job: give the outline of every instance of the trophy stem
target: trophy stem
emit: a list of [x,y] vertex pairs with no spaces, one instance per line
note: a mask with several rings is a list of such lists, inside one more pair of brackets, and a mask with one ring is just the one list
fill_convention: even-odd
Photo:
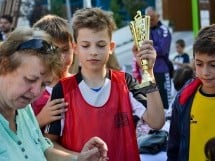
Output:
[[148,70],[148,60],[144,59],[141,61],[142,69],[142,80],[140,86],[142,87],[146,87],[151,85],[152,81],[151,77],[147,70]]

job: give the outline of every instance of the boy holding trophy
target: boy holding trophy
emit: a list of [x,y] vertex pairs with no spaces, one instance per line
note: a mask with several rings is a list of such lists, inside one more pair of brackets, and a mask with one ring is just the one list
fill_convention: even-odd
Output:
[[[140,88],[137,83],[130,74],[119,71],[112,70],[105,67],[110,54],[114,51],[115,44],[112,40],[113,25],[113,21],[109,14],[98,8],[85,8],[76,11],[74,15],[72,24],[75,44],[74,45],[74,53],[78,56],[81,66],[80,72],[73,76],[62,80],[53,88],[52,99],[63,98],[68,102],[68,109],[63,120],[52,123],[49,128],[47,136],[60,144],[68,151],[75,152],[80,152],[80,148],[87,139],[92,136],[97,136],[102,138],[108,145],[108,156],[110,161],[140,161],[135,131],[135,126],[133,121],[134,117],[142,119],[149,124],[152,128],[159,129],[164,125],[164,112],[159,92],[156,87],[153,72],[153,67],[156,57],[156,53],[152,45],[152,41],[143,41],[138,51],[136,46],[132,49],[139,63],[144,59],[148,59],[148,72],[153,84],[145,91]],[[147,101],[145,100],[146,95]]]

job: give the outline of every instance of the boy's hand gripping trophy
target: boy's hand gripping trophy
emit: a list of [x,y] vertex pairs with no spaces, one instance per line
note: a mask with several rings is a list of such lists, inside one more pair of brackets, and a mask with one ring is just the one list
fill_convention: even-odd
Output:
[[[141,15],[141,11],[137,11],[137,13],[135,17],[134,16],[134,21],[131,21],[129,25],[134,41],[137,48],[138,51],[142,45],[143,41],[145,40],[149,40],[150,28],[150,16],[143,16]],[[138,88],[147,87],[151,86],[152,82],[152,79],[147,70],[148,70],[148,61],[147,59],[143,59],[141,62],[142,68],[142,81]]]

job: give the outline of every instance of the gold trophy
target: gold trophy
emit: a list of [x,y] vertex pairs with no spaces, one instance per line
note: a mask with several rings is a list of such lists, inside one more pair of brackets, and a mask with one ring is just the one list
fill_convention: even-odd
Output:
[[[135,17],[134,16],[134,21],[131,21],[129,25],[134,41],[137,48],[139,50],[144,40],[149,40],[150,28],[150,16],[143,16],[141,15],[141,11],[137,11],[137,13]],[[152,79],[150,75],[147,70],[148,70],[148,61],[147,59],[143,59],[141,62],[142,68],[142,81],[138,86],[137,88],[149,87],[152,83]]]

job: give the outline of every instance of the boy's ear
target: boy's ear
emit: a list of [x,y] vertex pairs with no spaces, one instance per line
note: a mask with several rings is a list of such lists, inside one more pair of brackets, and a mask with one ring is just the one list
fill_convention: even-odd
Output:
[[115,42],[111,42],[110,45],[110,52],[112,53],[115,48]]

